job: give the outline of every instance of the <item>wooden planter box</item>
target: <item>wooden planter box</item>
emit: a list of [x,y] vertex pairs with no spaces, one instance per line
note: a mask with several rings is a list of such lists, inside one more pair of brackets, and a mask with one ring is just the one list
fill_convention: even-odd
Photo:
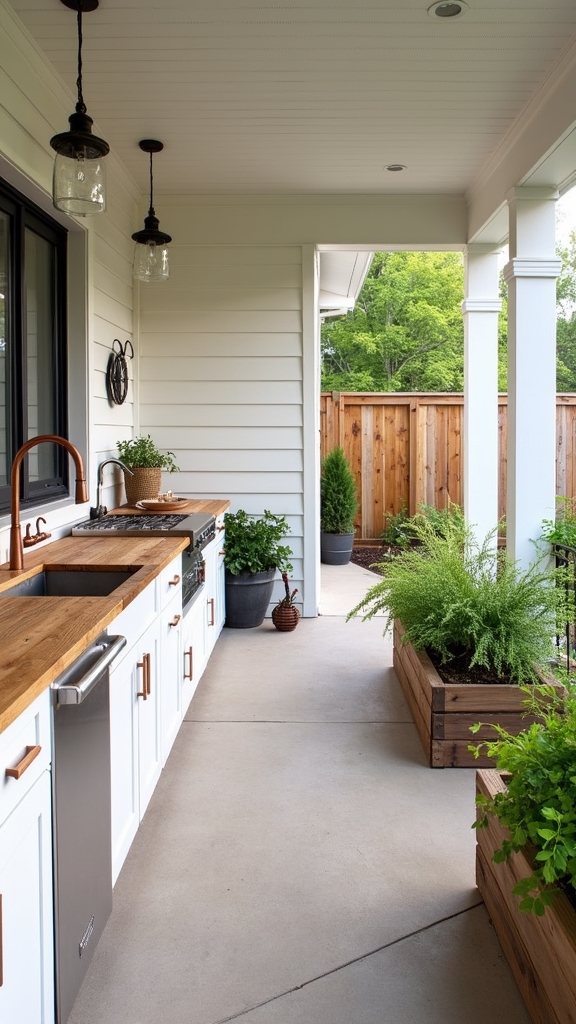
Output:
[[[445,683],[438,674],[428,656],[423,652],[417,652],[410,642],[402,642],[405,632],[400,620],[394,620],[393,664],[409,706],[430,767],[493,767],[494,761],[483,754],[476,760],[467,747],[478,740],[496,738],[491,726],[498,723],[512,733],[518,733],[534,719],[526,715],[523,702],[526,696],[517,685],[481,684],[460,685]],[[472,734],[469,727],[479,722],[484,723],[478,733]]]
[[[477,829],[476,879],[478,887],[530,1015],[535,1024],[576,1024],[576,912],[566,897],[561,893],[541,918],[518,911],[519,899],[511,893],[514,885],[532,871],[527,855],[522,851],[512,855],[509,861],[494,865],[492,854],[510,834],[491,816],[488,828]],[[491,798],[506,787],[497,771],[485,770],[477,772],[477,791]]]

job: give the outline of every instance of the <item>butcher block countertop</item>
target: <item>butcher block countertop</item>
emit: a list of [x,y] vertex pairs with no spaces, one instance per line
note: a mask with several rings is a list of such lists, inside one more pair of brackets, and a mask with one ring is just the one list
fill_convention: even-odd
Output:
[[[181,504],[175,511],[188,514],[195,513],[206,513],[216,516],[216,517],[228,510],[230,504],[230,500],[220,499],[189,499]],[[125,505],[110,510],[110,514],[153,514],[142,508]]]
[[[91,568],[121,569],[129,566],[138,568],[135,574],[107,597],[0,597],[0,733],[61,673],[66,669],[113,620],[188,544],[187,537],[166,534],[166,538],[145,536],[115,537],[109,533],[91,537],[69,537],[24,552],[24,570],[10,572],[7,562],[0,566],[0,595],[14,579],[30,577],[47,565],[54,569],[82,565],[88,573]],[[217,500],[190,500],[181,510],[188,512],[206,512],[217,516],[229,507],[229,501]],[[132,510],[124,506],[113,511],[126,513]]]

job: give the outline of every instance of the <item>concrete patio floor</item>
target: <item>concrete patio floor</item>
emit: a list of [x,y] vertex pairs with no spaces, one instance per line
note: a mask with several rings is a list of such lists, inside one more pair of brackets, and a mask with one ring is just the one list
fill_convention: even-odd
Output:
[[378,577],[353,565],[325,568],[320,618],[302,620],[294,633],[278,633],[268,619],[258,630],[224,630],[198,689],[116,887],[113,912],[69,1021],[75,1024],[271,1024],[530,1024],[474,883],[474,771],[428,769],[393,670],[390,641],[382,637],[383,620],[345,622],[344,615]]

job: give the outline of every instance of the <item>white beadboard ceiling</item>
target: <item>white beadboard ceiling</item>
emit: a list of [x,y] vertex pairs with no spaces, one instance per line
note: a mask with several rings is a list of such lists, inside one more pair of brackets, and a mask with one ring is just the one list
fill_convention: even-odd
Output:
[[[467,193],[528,104],[532,101],[576,39],[576,0],[470,0],[467,15],[453,20],[428,16],[428,0],[303,0],[166,0],[101,0],[98,10],[84,16],[84,93],[90,115],[144,193],[147,187],[147,157],[137,148],[140,138],[157,137],[165,143],[165,152],[154,160],[157,194]],[[76,75],[76,15],[58,0],[10,0],[11,6],[73,93]],[[394,173],[384,169],[388,163],[406,164],[406,171]]]

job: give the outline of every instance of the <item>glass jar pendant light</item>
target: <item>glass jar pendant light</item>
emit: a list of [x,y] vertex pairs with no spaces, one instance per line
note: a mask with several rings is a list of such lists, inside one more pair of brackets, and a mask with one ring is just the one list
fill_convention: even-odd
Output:
[[153,203],[153,153],[161,152],[164,148],[162,143],[156,140],[147,139],[140,141],[139,147],[150,155],[150,202],[148,214],[145,218],[143,230],[133,233],[132,238],[136,242],[134,258],[134,278],[144,282],[160,282],[169,279],[169,261],[167,245],[172,241],[171,236],[159,230],[159,221],[155,214]]
[[51,137],[50,144],[56,152],[53,175],[53,203],[56,208],[76,216],[87,216],[103,212],[106,205],[106,174],[103,159],[109,152],[109,144],[102,139],[92,134],[93,119],[88,115],[82,92],[82,14],[97,9],[99,0],[60,0],[65,6],[77,12],[78,52],[77,102],[75,112],[69,116],[70,130]]

